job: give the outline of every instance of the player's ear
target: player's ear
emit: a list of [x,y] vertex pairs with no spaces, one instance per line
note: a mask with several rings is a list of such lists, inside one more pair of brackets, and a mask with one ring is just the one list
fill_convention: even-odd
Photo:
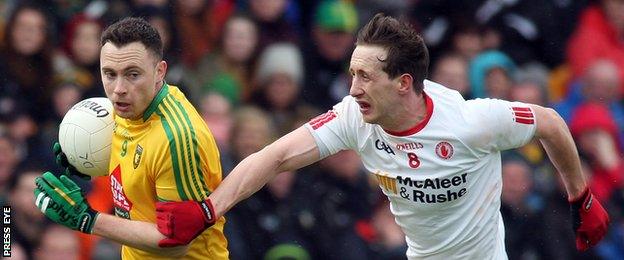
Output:
[[165,60],[162,60],[158,62],[156,68],[156,82],[160,82],[164,80],[166,73],[168,65]]
[[413,81],[414,83],[413,77],[409,74],[405,73],[401,75],[400,75],[398,79],[399,88],[399,92],[402,93],[407,93],[410,91],[414,91],[412,90],[413,86]]

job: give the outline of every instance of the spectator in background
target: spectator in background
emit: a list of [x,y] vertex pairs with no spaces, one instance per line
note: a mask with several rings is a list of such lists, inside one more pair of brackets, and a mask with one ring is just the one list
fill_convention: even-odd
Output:
[[174,4],[175,5],[174,18],[173,24],[176,29],[177,37],[177,43],[180,48],[180,64],[182,67],[181,73],[175,74],[174,80],[180,81],[180,86],[187,95],[192,103],[196,105],[199,104],[199,100],[202,93],[202,88],[206,81],[204,73],[212,73],[209,71],[205,71],[207,68],[201,66],[200,62],[215,51],[225,23],[234,9],[233,3],[226,1],[202,1],[198,0],[188,1],[176,0]]
[[227,98],[231,105],[236,105],[243,100],[248,100],[252,88],[250,80],[253,62],[256,55],[258,39],[258,29],[256,25],[249,17],[242,15],[234,15],[225,24],[218,51],[205,55],[200,62],[196,71],[189,71],[183,80],[188,81],[195,81],[190,84],[199,86],[197,95],[201,96],[209,92],[216,92]]
[[229,153],[230,149],[230,139],[232,126],[233,122],[232,117],[232,105],[223,95],[213,92],[209,92],[203,95],[199,109],[201,110],[199,111],[209,128],[219,148],[220,154]]
[[177,48],[177,44],[175,32],[174,27],[170,19],[168,12],[163,9],[167,7],[160,7],[146,6],[135,11],[137,15],[145,18],[158,32],[163,42],[163,47],[164,57],[171,63],[177,63],[177,55],[175,48]]
[[60,76],[62,81],[72,81],[79,87],[82,94],[87,97],[104,96],[100,80],[99,58],[100,50],[99,40],[103,27],[102,23],[97,19],[86,14],[82,13],[76,15],[69,20],[65,27],[62,49],[62,54],[56,55],[55,60],[55,68]]
[[371,259],[379,259],[394,260],[405,259],[405,253],[407,249],[407,245],[405,240],[405,236],[402,230],[395,221],[394,216],[390,210],[389,202],[385,197],[380,199],[373,208],[372,217],[370,221],[370,225],[372,228],[372,235],[369,241],[369,247],[371,250]]
[[230,154],[221,154],[222,162],[222,167],[224,176],[231,171],[238,162],[250,155],[260,150],[276,138],[273,122],[268,114],[264,111],[256,107],[248,106],[237,109],[233,116],[233,122],[231,130]]
[[[368,220],[371,214],[370,210],[373,206],[372,198],[366,195],[375,194],[368,182],[368,178],[363,170],[361,161],[356,152],[352,151],[342,151],[334,155],[326,158],[319,162],[318,166],[307,168],[305,174],[299,175],[304,184],[297,192],[306,195],[306,199],[300,202],[304,208],[301,216],[313,216],[307,221],[300,221],[306,235],[313,243],[314,247],[311,251],[315,259],[367,259],[368,255],[366,242],[356,231],[356,224],[360,221]],[[336,250],[337,246],[342,250]],[[404,236],[400,239],[404,241]]]
[[579,149],[579,153],[587,162],[591,170],[589,182],[591,189],[599,200],[608,201],[612,198],[614,192],[621,190],[624,186],[624,160],[617,135],[623,131],[616,124],[608,109],[602,104],[587,103],[578,107],[575,111],[569,126],[572,134],[577,141]]
[[513,61],[505,54],[499,51],[488,51],[478,55],[470,62],[469,69],[469,75],[471,91],[473,98],[482,98],[487,97],[507,100],[513,83],[512,75],[514,74],[516,67]]
[[13,99],[18,103],[37,121],[45,119],[49,106],[49,97],[52,87],[53,71],[52,58],[51,25],[52,23],[43,9],[36,5],[20,4],[13,12],[7,23],[6,33],[0,54],[0,61],[10,61],[10,63],[0,62],[0,97]]
[[10,10],[12,6],[12,2],[4,1],[0,1],[0,42],[4,41],[5,32],[5,28],[7,21],[7,17],[11,16],[10,15]]
[[546,106],[550,105],[547,87],[548,83],[548,69],[539,63],[535,62],[531,62],[524,65],[516,70],[514,77],[515,81],[514,85],[511,90],[510,97],[511,101],[517,101],[536,104],[542,106]]
[[534,235],[533,230],[541,228],[541,212],[543,209],[543,202],[534,194],[533,185],[534,180],[532,174],[533,170],[527,162],[520,158],[508,157],[503,159],[502,170],[502,180],[501,213],[505,224],[505,242],[509,259],[529,259],[533,258],[542,259],[550,259],[544,250],[544,243],[542,236]]
[[[291,214],[290,205],[293,201],[288,198],[294,176],[286,176],[285,178],[277,179],[263,189],[256,195],[250,197],[247,203],[242,203],[227,214],[227,226],[225,230],[232,259],[261,259],[268,249],[276,244],[284,242],[293,242],[294,239],[286,238],[296,236],[291,232],[294,224],[292,221],[296,219]],[[255,107],[244,107],[235,112],[232,130],[229,159],[228,155],[222,156],[223,173],[229,172],[239,161],[260,150],[275,138],[272,121],[267,113]],[[291,172],[283,175],[292,175]]]
[[[133,13],[134,16],[142,17],[153,27],[157,30],[163,43],[163,57],[167,62],[168,66],[166,78],[167,82],[176,85],[185,85],[185,68],[180,62],[180,52],[181,54],[180,43],[181,40],[178,36],[177,29],[173,22],[173,11],[170,10],[168,1],[166,1],[164,5],[145,4],[143,5],[135,6]],[[187,93],[187,98],[192,99],[193,97],[191,93]]]
[[16,148],[13,142],[9,136],[2,130],[0,130],[0,201],[2,201],[3,205],[6,205],[6,196],[8,195],[8,191],[9,181],[12,177],[17,166],[19,162],[16,153]]
[[[252,154],[262,149],[276,138],[276,131],[270,116],[263,110],[253,106],[247,106],[238,109],[232,116],[233,120],[230,132],[231,132],[229,150],[221,151],[221,162],[224,174],[229,173],[238,162]],[[251,259],[249,254],[248,242],[246,237],[248,233],[244,226],[244,220],[239,220],[237,216],[241,213],[227,214],[227,228],[225,228],[226,237],[228,238],[228,245],[230,249],[230,257],[233,259]],[[232,211],[237,211],[236,208]]]
[[41,158],[47,158],[43,155],[49,152],[49,148],[47,149],[42,146],[41,140],[38,134],[39,132],[39,126],[38,122],[42,122],[35,119],[31,115],[26,112],[27,108],[23,106],[19,106],[12,111],[12,117],[10,117],[7,125],[8,133],[16,147],[16,152],[19,162],[28,161],[32,163],[42,163]]
[[[608,107],[617,124],[620,129],[624,129],[624,105],[619,103],[621,95],[618,91],[619,86],[624,80],[618,73],[616,65],[612,61],[606,60],[597,60],[587,68],[582,79],[571,86],[567,97],[561,102],[553,106],[569,124],[576,108],[581,105],[587,103],[601,103]],[[618,138],[624,142],[624,133],[620,133]]]
[[454,24],[459,27],[451,36],[451,51],[457,52],[458,54],[463,56],[465,59],[472,60],[484,50],[484,45],[482,31],[482,27],[472,22],[460,19],[460,22]]
[[312,33],[312,41],[304,48],[306,76],[303,92],[304,100],[322,110],[330,109],[333,105],[341,100],[347,94],[351,79],[347,72],[351,52],[354,46],[354,33],[358,26],[358,17],[356,9],[352,3],[344,1],[324,1],[316,8]]
[[[82,93],[80,87],[73,82],[63,82],[55,87],[54,91],[52,94],[52,110],[48,112],[50,114],[48,120],[44,122],[37,122],[41,129],[39,132],[40,144],[44,147],[52,147],[54,143],[59,139],[59,126],[64,116],[71,108],[75,104],[79,102],[82,98]],[[47,155],[44,159],[54,165],[55,157],[48,151],[43,154]]]
[[27,167],[16,171],[11,177],[9,184],[9,195],[8,204],[12,206],[12,227],[11,239],[22,245],[30,258],[39,242],[44,229],[45,219],[33,202],[35,200],[33,192],[35,188],[35,178],[40,176],[42,171],[38,168]]
[[289,43],[276,43],[267,47],[260,56],[254,79],[255,90],[252,96],[252,102],[267,111],[272,119],[278,131],[278,135],[282,135],[292,130],[291,124],[300,109],[305,109],[306,105],[299,101],[301,86],[303,83],[304,71],[302,57],[298,47]]
[[436,62],[433,67],[432,74],[432,80],[457,91],[466,99],[471,99],[470,87],[468,79],[468,61],[462,56],[455,53],[450,53],[441,56]]
[[544,89],[535,82],[525,81],[515,83],[511,90],[510,95],[510,100],[523,102],[528,103],[538,104],[542,106],[547,106],[547,96],[545,96]]
[[213,51],[220,35],[223,25],[232,12],[234,7],[232,2],[228,1],[179,0],[173,0],[175,19],[174,23],[177,29],[177,35],[180,39],[180,60],[183,65],[191,69],[195,69],[199,61],[205,54]]
[[[583,11],[578,25],[568,44],[567,53],[567,60],[571,67],[575,77],[580,77],[584,75],[585,71],[597,61],[603,59],[611,59],[616,65],[620,78],[624,78],[624,36],[624,1],[618,0],[601,0],[596,4],[590,5]],[[620,81],[619,88],[620,93],[624,93],[624,81]]]
[[[235,241],[240,247],[232,251],[231,259],[261,259],[274,246],[285,243],[296,244],[304,248],[309,248],[309,242],[305,239],[299,223],[302,215],[297,214],[302,200],[297,196],[300,192],[299,188],[295,186],[297,177],[295,172],[284,172],[268,182],[263,188],[243,202],[238,205],[227,215],[228,221],[240,229],[237,231],[245,234],[238,237],[243,239]],[[228,237],[229,241],[233,243],[232,237]]]
[[79,260],[79,244],[78,237],[76,232],[56,224],[52,224],[46,228],[41,235],[41,240],[39,245],[34,252],[34,260],[52,260],[56,259],[73,260]]
[[483,50],[483,46],[482,27],[476,18],[475,20],[477,8],[485,1],[457,0],[452,1],[416,1],[411,11],[411,16],[414,21],[416,28],[419,28],[425,41],[430,49],[430,55],[432,55],[432,60],[436,60],[436,55],[448,52],[454,52],[459,54],[468,60],[472,59]]
[[259,33],[258,38],[258,50],[262,51],[269,45],[278,42],[285,42],[298,43],[301,29],[297,20],[287,16],[287,12],[289,8],[297,8],[295,1],[291,0],[250,0],[245,2],[248,4],[248,12],[252,19],[257,24]]

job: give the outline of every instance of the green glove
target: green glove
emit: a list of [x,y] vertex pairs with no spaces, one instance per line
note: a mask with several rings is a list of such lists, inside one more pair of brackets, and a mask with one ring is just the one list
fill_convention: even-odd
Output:
[[53,148],[53,152],[55,156],[55,160],[57,165],[63,168],[65,170],[61,173],[70,176],[74,175],[79,177],[82,179],[86,180],[90,180],[91,178],[90,176],[79,172],[76,168],[69,163],[66,156],[63,152],[59,143],[55,141]]
[[57,223],[82,232],[89,234],[91,233],[96,219],[99,213],[91,208],[83,196],[82,191],[70,178],[65,175],[61,175],[60,179],[50,172],[45,172],[42,177],[37,177],[35,181],[37,186],[34,190],[35,200],[36,205],[48,218]]

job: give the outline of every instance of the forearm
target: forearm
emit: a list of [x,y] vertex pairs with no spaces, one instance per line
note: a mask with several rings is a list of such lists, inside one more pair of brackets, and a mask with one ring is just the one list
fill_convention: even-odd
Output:
[[146,222],[129,220],[117,217],[107,214],[100,213],[97,218],[92,233],[95,235],[101,236],[115,241],[122,244],[152,253],[165,256],[183,256],[188,248],[184,246],[165,248],[158,247],[158,242],[165,237],[157,229],[156,224]]
[[553,111],[549,113],[554,113],[550,119],[555,121],[548,130],[544,132],[539,138],[551,161],[560,174],[566,188],[567,194],[569,199],[577,198],[586,189],[587,185],[584,178],[577,150],[572,137],[564,121]]
[[247,198],[256,192],[266,184],[270,180],[278,174],[279,161],[269,158],[271,157],[265,149],[249,156],[239,163],[223,181],[219,186],[209,197],[213,205],[217,217],[223,216],[226,212],[243,199]]
[[298,169],[314,162],[318,161],[320,157],[318,148],[314,139],[307,129],[300,127],[258,152],[246,158],[240,163],[233,170],[209,197],[214,207],[216,216],[220,217],[237,203],[253,194],[279,173]]

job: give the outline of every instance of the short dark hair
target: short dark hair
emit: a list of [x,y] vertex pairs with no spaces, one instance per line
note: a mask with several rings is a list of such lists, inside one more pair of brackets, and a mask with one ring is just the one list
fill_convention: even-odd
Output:
[[427,75],[429,63],[429,54],[423,39],[418,34],[410,25],[406,23],[389,16],[386,16],[382,13],[377,13],[359,32],[357,38],[356,45],[378,45],[388,49],[387,59],[379,61],[386,63],[382,70],[388,74],[390,78],[394,78],[404,73],[410,74],[414,79],[414,88],[417,93],[421,93],[423,86],[423,82]]
[[152,52],[158,60],[163,58],[163,43],[157,30],[148,23],[145,19],[136,17],[128,17],[118,21],[106,28],[101,37],[100,46],[104,46],[108,42],[110,42],[116,46],[121,47],[134,42],[141,42],[147,50]]

